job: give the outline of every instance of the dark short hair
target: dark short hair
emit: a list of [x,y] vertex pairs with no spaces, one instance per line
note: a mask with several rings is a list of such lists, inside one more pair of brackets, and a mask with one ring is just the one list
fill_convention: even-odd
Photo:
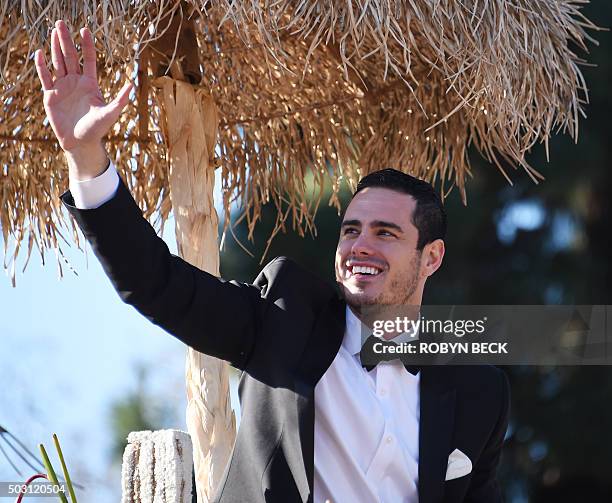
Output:
[[367,187],[374,187],[385,188],[410,195],[417,201],[412,217],[412,222],[418,230],[418,238],[417,249],[422,250],[425,245],[437,239],[444,239],[446,234],[447,220],[446,213],[439,195],[429,183],[397,170],[388,168],[370,173],[360,180],[353,197]]

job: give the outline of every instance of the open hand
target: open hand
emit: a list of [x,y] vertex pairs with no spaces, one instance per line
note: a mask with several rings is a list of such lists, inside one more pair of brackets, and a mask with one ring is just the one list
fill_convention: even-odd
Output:
[[51,37],[51,57],[55,79],[48,68],[42,49],[35,52],[35,64],[44,93],[44,107],[51,126],[70,163],[71,159],[82,165],[81,174],[96,169],[95,162],[101,155],[105,157],[101,141],[115,122],[128,102],[132,84],[126,83],[115,98],[107,104],[104,100],[97,81],[96,64],[96,52],[93,37],[88,28],[81,28],[83,64],[81,68],[77,51],[65,21],[56,21]]

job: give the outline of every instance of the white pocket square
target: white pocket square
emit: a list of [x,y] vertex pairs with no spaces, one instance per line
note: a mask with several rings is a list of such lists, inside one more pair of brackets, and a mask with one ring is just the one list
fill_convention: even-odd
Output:
[[459,449],[455,449],[449,456],[445,479],[446,481],[455,479],[469,474],[472,470],[472,463],[468,456],[463,453]]

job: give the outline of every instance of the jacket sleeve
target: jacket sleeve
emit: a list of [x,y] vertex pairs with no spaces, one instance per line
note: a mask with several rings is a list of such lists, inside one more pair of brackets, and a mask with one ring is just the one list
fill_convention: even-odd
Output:
[[502,502],[503,498],[496,474],[499,463],[504,440],[508,425],[510,402],[510,389],[507,377],[503,371],[499,370],[500,380],[500,390],[501,404],[499,416],[491,435],[484,449],[475,466],[469,487],[464,502],[467,503],[495,503]]
[[244,368],[254,345],[260,311],[264,302],[255,286],[226,281],[200,270],[169,252],[167,245],[157,234],[145,218],[122,180],[114,197],[96,209],[77,209],[69,191],[60,196],[63,203],[77,222],[122,300],[133,306],[149,320],[198,351],[226,360],[238,368]]

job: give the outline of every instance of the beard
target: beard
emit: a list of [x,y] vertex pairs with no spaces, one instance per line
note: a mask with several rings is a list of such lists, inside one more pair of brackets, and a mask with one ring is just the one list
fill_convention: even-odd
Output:
[[365,307],[369,312],[377,307],[409,305],[414,294],[418,288],[419,278],[419,268],[421,256],[421,251],[418,251],[412,258],[410,264],[406,269],[387,279],[388,283],[384,287],[382,291],[374,295],[363,292],[361,293],[352,293],[338,280],[339,286],[347,305],[355,311],[360,311]]

